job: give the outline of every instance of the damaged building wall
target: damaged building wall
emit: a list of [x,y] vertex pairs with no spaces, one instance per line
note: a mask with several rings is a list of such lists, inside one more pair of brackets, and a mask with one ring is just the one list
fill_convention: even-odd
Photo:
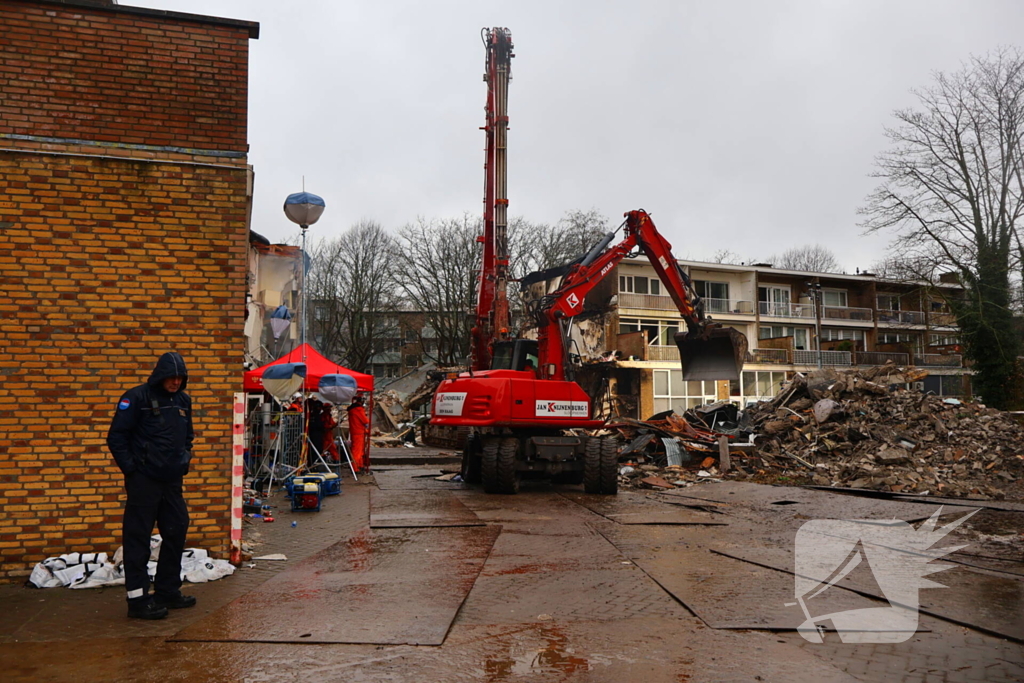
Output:
[[[249,287],[245,330],[247,359],[257,365],[269,362],[291,351],[299,344],[301,320],[301,250],[297,246],[277,244],[265,244],[251,239],[249,253],[249,268],[248,277]],[[292,315],[293,323],[276,340],[269,322],[270,315],[282,304],[287,306]]]

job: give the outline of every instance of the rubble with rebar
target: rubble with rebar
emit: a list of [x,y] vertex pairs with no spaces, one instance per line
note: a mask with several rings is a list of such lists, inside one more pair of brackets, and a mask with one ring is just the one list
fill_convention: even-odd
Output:
[[[1012,414],[954,398],[944,398],[904,388],[923,379],[927,372],[917,369],[890,365],[854,370],[823,369],[806,375],[796,374],[773,399],[727,415],[712,429],[707,418],[716,417],[725,406],[708,406],[678,415],[662,415],[648,422],[622,421],[615,426],[629,441],[620,459],[623,463],[621,484],[659,488],[686,486],[701,479],[738,478],[943,496],[989,498],[1019,497],[1024,477],[1024,427]],[[721,472],[716,443],[723,434],[730,438],[730,472]],[[669,462],[673,442],[682,447],[686,454]]]

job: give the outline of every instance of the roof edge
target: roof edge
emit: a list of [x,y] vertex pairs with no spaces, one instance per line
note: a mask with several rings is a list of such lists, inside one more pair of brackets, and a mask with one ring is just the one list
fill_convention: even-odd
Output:
[[250,39],[258,39],[260,26],[258,22],[236,19],[217,17],[149,8],[138,7],[114,4],[108,0],[20,0],[43,5],[60,5],[64,6],[108,11],[116,13],[193,22],[212,25],[217,25],[243,29],[247,30]]

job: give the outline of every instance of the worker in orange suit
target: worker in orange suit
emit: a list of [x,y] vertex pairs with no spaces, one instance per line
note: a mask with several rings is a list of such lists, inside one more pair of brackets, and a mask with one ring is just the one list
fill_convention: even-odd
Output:
[[369,424],[369,419],[363,406],[364,400],[361,395],[356,395],[348,408],[349,429],[352,448],[351,453],[353,467],[358,471],[365,471],[367,467],[366,448],[366,440]]
[[334,416],[332,407],[326,403],[321,415],[324,431],[324,438],[322,452],[326,455],[328,455],[331,462],[336,463],[340,462],[340,455],[337,449],[334,439],[334,430],[338,425],[338,421]]

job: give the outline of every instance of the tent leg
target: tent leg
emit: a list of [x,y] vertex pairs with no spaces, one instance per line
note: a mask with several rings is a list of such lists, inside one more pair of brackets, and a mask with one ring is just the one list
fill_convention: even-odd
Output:
[[339,438],[336,442],[341,445],[342,451],[345,455],[346,461],[349,467],[353,477],[353,481],[358,481],[358,477],[357,477],[349,451],[346,445],[344,440]]

